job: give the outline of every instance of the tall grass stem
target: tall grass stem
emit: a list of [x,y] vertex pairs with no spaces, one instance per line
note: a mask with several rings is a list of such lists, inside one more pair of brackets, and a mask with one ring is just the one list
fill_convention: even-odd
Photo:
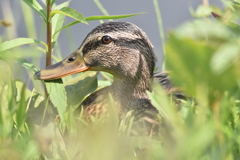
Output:
[[[110,15],[107,11],[103,6],[99,0],[94,0],[95,3],[100,10],[104,15],[109,16]],[[103,20],[100,20],[100,23],[103,23]],[[112,21],[112,19],[109,19],[109,21]]]
[[157,18],[158,26],[160,37],[162,41],[162,45],[164,56],[165,54],[165,37],[163,27],[162,19],[160,10],[158,2],[158,0],[153,0],[154,7],[156,14]]

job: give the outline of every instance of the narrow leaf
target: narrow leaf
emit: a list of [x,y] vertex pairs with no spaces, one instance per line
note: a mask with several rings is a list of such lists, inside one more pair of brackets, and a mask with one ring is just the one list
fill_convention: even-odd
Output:
[[41,41],[29,38],[16,38],[18,39],[14,39],[12,40],[6,41],[0,44],[0,52],[16,47],[27,44],[38,43],[39,43],[43,44],[46,48],[47,51],[48,46],[47,48],[47,44]]
[[[135,13],[137,14],[122,15],[117,15],[107,16],[103,15],[99,16],[93,16],[87,17],[85,18],[87,22],[88,21],[98,20],[109,19],[119,19],[128,18],[136,15],[145,14],[143,13]],[[65,26],[59,30],[57,30],[54,34],[54,35],[60,31],[76,24],[81,23],[80,21],[75,21],[73,22],[72,22]]]
[[54,37],[55,35],[56,34],[61,31],[67,28],[76,24],[81,23],[80,21],[75,21],[71,23],[70,23],[62,28],[56,31],[53,35]]
[[222,22],[228,26],[236,33],[239,35],[240,33],[240,26],[224,18],[220,15],[213,12],[212,11],[212,15],[218,20]]
[[233,62],[239,58],[240,48],[239,44],[238,43],[230,42],[232,43],[227,43],[221,46],[215,53],[210,62],[211,67],[212,71],[218,75],[221,74],[231,67]]
[[240,3],[236,1],[232,0],[230,0],[231,2],[237,5],[240,5]]
[[20,96],[21,95],[20,101],[19,99],[18,107],[16,111],[16,123],[18,127],[18,129],[22,129],[21,128],[23,125],[25,121],[26,115],[26,108],[25,93],[25,86],[26,88],[25,84],[26,85],[25,83],[23,87],[22,88]]
[[74,19],[83,23],[86,23],[87,25],[87,22],[85,18],[82,14],[71,8],[67,7],[63,7],[63,8],[59,10],[55,10],[51,11],[50,16],[52,17],[57,13],[65,15],[70,17]]
[[55,0],[51,0],[51,5],[52,7],[55,2]]
[[88,94],[96,90],[97,86],[97,73],[95,72],[85,72],[75,78],[72,79],[65,82],[65,85],[64,83],[67,93],[68,105],[75,107],[79,106],[84,97]]
[[202,5],[198,6],[198,7],[194,15],[196,17],[206,17],[210,15],[211,15],[211,11],[213,10],[211,6]]
[[28,70],[34,72],[32,73],[36,73],[38,70],[33,64],[24,59],[20,58],[19,58],[15,60]]
[[104,16],[94,16],[86,17],[86,20],[89,21],[97,20],[112,19],[120,19],[127,18],[138,15],[143,14],[145,13],[137,13],[135,14],[122,15],[118,15]]
[[65,89],[63,84],[62,79],[56,79],[58,80],[50,81],[45,81],[45,83],[50,99],[53,104],[57,109],[61,119],[62,121],[64,118],[64,114],[66,110],[67,104],[67,98]]
[[42,17],[45,22],[47,22],[47,17],[45,12],[40,4],[35,0],[22,0],[35,11],[37,12],[35,13],[37,13]]
[[[55,31],[60,30],[62,27],[64,20],[65,15],[62,14],[59,14],[55,15],[52,19],[52,33],[55,33]],[[56,6],[54,9],[58,10],[59,9],[65,7],[69,5],[69,1],[68,1],[66,2],[65,2]],[[56,42],[59,35],[59,31],[58,34],[54,34],[52,38],[52,42],[53,44],[52,48],[54,48],[55,42]]]
[[13,82],[15,82],[16,92],[16,102],[19,102],[21,100],[22,96],[22,92],[24,89],[25,94],[24,92],[25,97],[25,101],[32,96],[32,92],[27,88],[26,87],[26,82],[23,82],[17,79]]

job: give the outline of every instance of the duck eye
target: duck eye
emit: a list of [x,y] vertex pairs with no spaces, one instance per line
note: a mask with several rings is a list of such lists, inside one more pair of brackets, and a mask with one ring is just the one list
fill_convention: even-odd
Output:
[[68,58],[67,62],[69,63],[74,61],[75,60],[75,56]]
[[101,40],[103,44],[108,44],[112,42],[112,38],[109,36],[103,36]]

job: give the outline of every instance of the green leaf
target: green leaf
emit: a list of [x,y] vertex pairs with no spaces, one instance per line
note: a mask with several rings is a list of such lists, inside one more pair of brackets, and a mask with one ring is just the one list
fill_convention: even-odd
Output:
[[15,80],[16,92],[16,102],[20,101],[22,97],[22,91],[24,88],[25,92],[24,90],[25,94],[24,92],[25,96],[25,101],[28,101],[26,100],[32,96],[32,92],[28,89],[26,88],[26,84],[19,80]]
[[94,16],[86,17],[86,20],[89,21],[97,20],[112,19],[120,19],[127,18],[138,15],[143,14],[145,13],[137,13],[135,14],[121,15],[116,15],[104,16],[106,15],[102,16]]
[[229,30],[227,26],[222,24],[221,22],[215,21],[197,20],[195,20],[191,22],[188,22],[182,25],[177,29],[175,30],[175,34],[180,37],[187,37],[195,39],[212,39],[216,40],[216,43],[224,41],[235,38],[236,36],[237,35],[230,30]]
[[[156,95],[148,91],[147,92],[147,93],[151,101],[151,102],[154,106],[158,110],[159,114],[168,120],[169,118],[169,117],[165,110],[164,110],[165,108],[160,107],[163,106],[167,106],[167,107],[171,105],[169,105],[169,101],[166,97],[166,95],[164,92],[163,96],[164,94],[164,98],[162,96],[160,100],[159,101],[159,97]],[[164,102],[162,100],[164,99]],[[167,103],[164,103],[165,101]],[[171,108],[170,106],[169,108]],[[161,90],[162,92],[162,89]]]
[[98,85],[101,86],[108,86],[112,84],[112,82],[110,81],[102,80],[98,80]]
[[47,17],[45,12],[40,4],[35,0],[22,0],[35,11],[37,12],[35,13],[37,13],[42,17],[45,22],[47,22]]
[[52,7],[55,2],[55,0],[51,0],[51,5]]
[[[54,32],[60,30],[63,24],[65,15],[63,14],[59,14],[55,15],[52,19],[52,33],[56,33]],[[57,10],[60,9],[69,5],[69,1],[68,1],[66,2],[65,2],[56,6],[57,7],[53,8]],[[52,37],[52,44],[53,42],[52,48],[54,48],[56,42],[59,35],[59,31],[58,34],[54,34]]]
[[82,73],[78,76],[77,77],[67,81],[64,83],[67,93],[68,104],[69,106],[78,107],[86,95],[96,90],[97,86],[97,73],[95,72],[85,72],[83,73]]
[[57,13],[65,15],[70,17],[74,19],[83,23],[86,23],[87,25],[87,22],[85,18],[82,14],[71,8],[67,7],[63,7],[63,8],[59,10],[55,10],[51,11],[50,16],[51,17],[52,17]]
[[[98,20],[111,19],[119,19],[128,18],[136,15],[145,14],[143,13],[138,13],[134,14],[124,15],[119,15],[105,16],[106,15],[98,16],[93,16],[87,17],[85,18],[87,22],[88,21]],[[54,34],[54,35],[60,31],[76,24],[81,23],[80,21],[75,21],[73,22],[72,22],[68,24],[59,30],[57,30]]]
[[230,42],[223,45],[216,51],[212,58],[210,62],[210,66],[211,66],[213,72],[217,74],[221,74],[231,67],[235,60],[236,60],[240,57],[239,55],[240,51],[240,47],[238,43],[234,42]]
[[48,48],[46,43],[44,43],[44,42],[29,38],[16,38],[18,39],[14,39],[12,40],[6,41],[0,44],[0,52],[2,52],[9,49],[23,45],[28,44],[36,43],[40,43],[44,45],[46,48],[47,51],[47,47]]
[[211,6],[201,5],[197,8],[197,9],[194,15],[196,17],[205,17],[211,15],[212,9],[212,7]]
[[80,21],[76,21],[72,22],[60,29],[56,31],[53,35],[54,37],[55,35],[56,34],[61,31],[67,28],[76,24],[81,23]]
[[220,15],[213,12],[212,13],[212,14],[215,18],[228,26],[238,35],[240,35],[240,26],[224,18]]
[[[183,144],[181,144],[181,150],[189,155],[193,154],[192,153],[192,152],[196,153],[200,150],[204,148],[205,148],[209,147],[211,143],[213,144],[216,137],[215,132],[217,131],[215,130],[214,129],[214,125],[211,120],[210,122],[204,123],[202,121],[202,125],[198,125],[198,127],[194,128],[192,128],[192,132],[188,132],[188,134],[192,133],[191,134],[190,136],[186,136],[186,137]],[[191,146],[195,149],[192,150],[189,150],[189,146]],[[197,125],[196,121],[195,124],[196,125]],[[196,158],[194,159],[199,159],[197,158]]]
[[218,98],[222,96],[226,90],[229,90],[236,87],[239,74],[237,71],[238,66],[237,63],[232,63],[228,68],[221,72],[217,72],[213,71],[211,61],[212,57],[214,57],[214,53],[216,53],[215,45],[212,46],[210,40],[205,43],[201,41],[196,40],[184,37],[179,37],[173,34],[171,34],[168,39],[167,48],[166,63],[167,69],[171,71],[170,73],[173,83],[178,87],[182,88],[190,95],[197,95],[200,88],[208,97],[211,102]]
[[240,2],[238,2],[234,0],[230,0],[231,2],[237,5],[240,5]]
[[0,136],[3,137],[7,137],[11,134],[13,127],[13,120],[11,116],[12,115],[14,114],[14,110],[16,105],[14,101],[15,101],[14,89],[12,84],[11,81],[10,81],[8,85],[0,85],[0,121]]
[[[35,140],[31,139],[28,141],[27,142],[27,144],[26,142],[25,138],[24,140],[25,141],[21,143],[24,143],[26,143],[26,146],[27,145],[24,149],[23,154],[22,152],[23,158],[24,159],[33,159],[37,157],[35,156],[39,154],[38,151],[39,150],[38,145],[37,145]],[[17,145],[20,146],[21,146],[21,144]],[[21,141],[19,142],[20,144],[21,142]]]
[[20,130],[22,128],[25,121],[26,115],[26,107],[27,107],[25,99],[25,86],[26,88],[25,84],[21,89],[20,95],[20,99],[18,103],[18,107],[16,111],[16,119],[17,129]]
[[63,84],[62,79],[56,79],[58,80],[49,81],[45,81],[46,88],[49,95],[50,99],[53,104],[57,109],[60,116],[61,120],[64,120],[64,114],[66,110],[67,104],[67,98],[65,89]]
[[16,61],[22,65],[24,67],[30,71],[33,71],[31,72],[36,73],[38,70],[34,65],[26,60],[21,58],[17,58]]

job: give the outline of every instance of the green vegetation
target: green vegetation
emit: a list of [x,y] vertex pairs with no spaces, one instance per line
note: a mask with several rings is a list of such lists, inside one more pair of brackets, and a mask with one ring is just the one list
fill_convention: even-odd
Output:
[[[204,160],[221,159],[239,159],[240,155],[240,60],[240,41],[239,37],[240,26],[232,22],[239,20],[240,8],[240,1],[224,1],[225,8],[221,10],[213,6],[202,5],[195,11],[191,10],[192,15],[197,18],[182,25],[167,35],[167,40],[164,45],[165,59],[165,68],[170,71],[173,83],[195,100],[183,101],[180,107],[175,105],[160,86],[154,86],[154,93],[148,93],[153,103],[159,111],[160,118],[165,120],[160,130],[160,134],[154,137],[148,136],[130,136],[134,117],[132,117],[130,112],[120,121],[114,107],[109,107],[110,116],[98,118],[92,117],[92,123],[88,123],[81,117],[83,112],[76,119],[73,115],[73,111],[87,95],[95,90],[97,86],[101,87],[110,84],[112,76],[101,72],[103,79],[96,81],[97,73],[91,72],[80,73],[76,76],[70,76],[60,80],[44,82],[35,81],[32,77],[29,81],[33,82],[33,89],[29,90],[25,82],[14,79],[15,75],[27,74],[23,72],[15,72],[15,68],[22,66],[27,70],[31,78],[38,69],[34,65],[39,66],[39,60],[43,52],[46,53],[46,64],[50,66],[52,59],[58,62],[61,58],[57,44],[58,35],[61,31],[78,23],[87,23],[92,20],[115,19],[131,17],[139,14],[110,16],[98,0],[94,1],[106,15],[85,17],[74,9],[67,7],[70,1],[54,6],[55,0],[46,0],[46,6],[42,6],[35,0],[23,0],[21,7],[28,14],[24,14],[29,38],[21,38],[5,41],[5,37],[0,37],[3,42],[0,45],[0,130],[0,159],[21,159],[28,160],[49,159],[108,160],[133,160],[178,159],[187,160],[200,159]],[[37,39],[33,17],[31,17],[33,10],[39,15],[47,26],[47,43]],[[65,16],[72,17],[75,21],[63,26],[63,20]],[[156,12],[159,18],[161,16],[155,0],[154,0]],[[215,18],[210,18],[212,10],[220,15],[214,14]],[[57,51],[58,56],[52,54],[53,49]],[[7,27],[9,23],[1,21],[1,23]],[[32,53],[31,57],[26,56],[25,52]],[[162,39],[165,39],[161,28],[160,29]],[[18,47],[26,44],[31,44],[24,47]],[[113,103],[110,96],[109,104]],[[30,58],[31,63],[25,59]]]

